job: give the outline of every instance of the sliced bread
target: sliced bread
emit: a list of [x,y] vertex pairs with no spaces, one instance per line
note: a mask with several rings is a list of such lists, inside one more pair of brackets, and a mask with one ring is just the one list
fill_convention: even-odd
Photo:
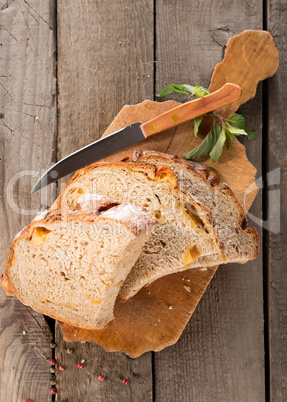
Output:
[[62,214],[51,212],[38,215],[14,240],[9,252],[6,270],[0,281],[3,287],[9,295],[15,294],[23,303],[42,313],[71,325],[89,329],[96,329],[105,327],[114,317],[113,312],[114,304],[120,288],[137,259],[157,220],[148,212],[144,208],[131,205],[116,205],[108,199],[98,198],[82,198],[76,206],[75,212]]
[[253,259],[257,258],[259,249],[259,237],[255,228],[251,228],[245,229],[246,223],[246,219],[244,211],[240,203],[231,188],[226,184],[220,184],[215,187],[211,186],[204,176],[195,168],[194,163],[174,156],[158,152],[150,151],[134,151],[123,160],[127,162],[144,163],[148,162],[157,165],[165,165],[172,169],[178,181],[180,187],[187,191],[195,198],[211,210],[217,226],[223,253],[201,257],[187,265],[185,268],[212,266],[224,263],[234,262],[243,263]]
[[119,293],[122,298],[127,299],[135,294],[144,286],[165,275],[179,271],[189,262],[201,256],[219,253],[221,249],[219,244],[217,231],[214,227],[212,216],[209,210],[199,202],[194,200],[188,193],[178,187],[176,178],[172,170],[165,166],[156,166],[151,164],[131,163],[96,163],[78,171],[66,186],[59,198],[59,206],[60,210],[68,208],[74,209],[79,198],[84,194],[98,194],[109,197],[120,203],[127,203],[136,204],[146,208],[159,220],[159,224],[154,228],[152,235],[144,246],[140,256],[127,280]]

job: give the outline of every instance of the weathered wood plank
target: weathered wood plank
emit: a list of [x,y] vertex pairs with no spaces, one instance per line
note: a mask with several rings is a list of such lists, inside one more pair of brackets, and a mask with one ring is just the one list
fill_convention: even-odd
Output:
[[[66,0],[58,0],[58,59],[59,109],[58,158],[62,157],[100,137],[124,104],[131,104],[153,97],[153,0],[93,1],[83,0],[72,3]],[[57,360],[67,366],[66,370],[57,376],[58,386],[58,396],[60,400],[72,401],[150,401],[152,397],[152,372],[151,353],[146,354],[138,359],[133,360],[120,353],[107,353],[100,347],[94,344],[85,344],[77,343],[69,345],[76,352],[68,356],[65,351],[67,346],[62,339],[62,332],[57,324],[56,331],[57,348],[56,353]],[[78,359],[85,359],[85,366],[80,372],[77,368]],[[97,378],[102,373],[105,378],[105,382],[99,382]],[[128,385],[122,385],[122,378],[129,379]]]
[[82,0],[76,3],[71,3],[67,0],[58,0],[58,58],[59,66],[58,70],[59,92],[59,129],[58,152],[59,158],[79,148],[100,137],[124,104],[131,104],[139,102],[146,98],[153,99],[153,6],[151,0],[139,1],[121,0],[116,2],[109,0],[105,2]]
[[[0,105],[1,109],[0,120],[1,167],[0,186],[2,190],[0,212],[1,229],[0,246],[1,274],[4,269],[6,257],[11,241],[17,232],[30,221],[35,212],[45,205],[49,205],[52,197],[55,193],[55,187],[49,190],[31,197],[30,190],[41,168],[47,168],[52,162],[53,145],[55,140],[56,107],[55,102],[56,87],[54,74],[55,60],[54,24],[55,20],[53,1],[48,2],[44,0],[36,1],[0,0],[0,61]],[[50,386],[49,360],[51,356],[49,345],[51,334],[44,317],[21,304],[16,298],[8,298],[0,289],[0,375],[1,379],[0,394],[0,401],[22,401],[28,398],[39,401],[47,401],[51,399]]]
[[280,59],[280,64],[278,72],[268,83],[268,103],[269,117],[267,183],[267,193],[269,232],[267,236],[269,249],[268,256],[268,279],[269,315],[268,319],[269,329],[270,371],[270,398],[271,402],[287,400],[287,322],[286,318],[287,304],[287,281],[286,258],[287,224],[287,193],[286,189],[287,179],[287,146],[286,137],[287,115],[287,96],[286,92],[287,84],[286,72],[287,64],[286,29],[285,23],[287,16],[286,1],[268,0],[267,28],[273,36],[279,51]]
[[[116,353],[106,352],[99,346],[93,343],[83,342],[64,342],[61,330],[57,322],[56,333],[57,342],[56,355],[57,362],[64,365],[65,370],[57,374],[58,399],[62,401],[83,401],[87,402],[102,401],[117,401],[121,402],[130,401],[152,401],[152,384],[151,353],[147,353],[136,359],[128,358],[124,353]],[[84,367],[79,370],[76,365],[84,359]],[[100,375],[104,377],[103,383],[97,379]],[[122,384],[123,379],[128,379],[128,385]],[[72,355],[66,352],[69,347],[73,351]]]
[[[155,397],[157,401],[172,401],[176,400],[189,401],[240,401],[245,400],[260,401],[264,400],[264,356],[263,333],[262,258],[261,254],[257,260],[245,265],[224,266],[220,267],[181,338],[177,344],[155,355]],[[156,91],[160,90],[169,82],[180,83],[200,84],[207,87],[214,67],[222,59],[222,47],[228,38],[248,28],[257,29],[261,28],[262,16],[261,5],[254,1],[247,3],[225,1],[213,3],[208,9],[205,2],[188,2],[184,4],[173,1],[166,2],[158,0],[156,8],[157,58]],[[261,176],[261,97],[259,92],[257,98],[241,109],[247,118],[248,125],[259,132],[259,138],[253,144],[248,142],[248,154],[251,161],[258,169],[258,176]],[[259,195],[250,213],[261,218],[261,199]]]

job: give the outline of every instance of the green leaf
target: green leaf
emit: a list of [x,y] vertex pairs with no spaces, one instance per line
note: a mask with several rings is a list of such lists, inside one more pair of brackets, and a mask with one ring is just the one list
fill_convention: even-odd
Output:
[[158,97],[162,97],[168,95],[172,93],[188,94],[192,94],[192,93],[195,88],[195,87],[192,86],[187,84],[168,84],[159,94],[155,95]]
[[227,120],[228,123],[233,127],[245,130],[246,131],[247,131],[247,127],[246,124],[245,119],[242,115],[238,114],[235,113],[230,116],[229,117]]
[[246,135],[246,136],[248,135],[246,131],[244,130],[246,129],[243,129],[232,126],[228,123],[226,123],[226,130],[235,135]]
[[193,91],[192,94],[194,96],[199,97],[203,97],[209,94],[210,92],[205,88],[201,86],[196,85],[196,86]]
[[210,92],[205,88],[201,86],[196,85],[195,87],[187,84],[168,84],[159,94],[155,95],[158,97],[162,97],[168,95],[172,93],[189,94],[196,97],[202,97],[209,94]]
[[184,89],[185,91],[186,89],[186,93],[193,94],[193,92],[195,89],[195,87],[187,84],[182,84],[182,86]]
[[249,140],[251,140],[257,138],[257,134],[258,136],[257,132],[247,131],[248,139]]
[[227,129],[226,132],[226,133],[228,137],[229,141],[228,152],[229,152],[232,146],[234,139],[234,134],[230,133]]
[[233,114],[227,119],[227,123],[231,126],[234,128],[239,129],[244,131],[240,132],[237,130],[236,132],[231,130],[228,126],[228,130],[234,134],[237,135],[242,135],[240,134],[246,135],[248,136],[248,140],[251,140],[257,137],[257,133],[256,132],[248,131],[246,124],[245,119],[242,115],[237,114]]
[[198,158],[202,156],[207,155],[212,149],[217,141],[220,134],[220,128],[221,127],[216,124],[214,124],[212,128],[200,145],[190,151],[182,156],[185,159],[191,159]]
[[197,136],[197,132],[198,134],[199,127],[202,121],[203,117],[204,116],[199,116],[195,118],[194,121],[194,134],[196,138]]
[[223,147],[226,140],[225,125],[223,125],[222,130],[221,128],[220,134],[214,146],[209,155],[213,163],[215,163],[220,157],[222,153]]

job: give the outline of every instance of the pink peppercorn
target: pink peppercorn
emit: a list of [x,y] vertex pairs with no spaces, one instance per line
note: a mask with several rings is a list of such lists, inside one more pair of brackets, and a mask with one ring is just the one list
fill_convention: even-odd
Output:
[[103,369],[102,365],[101,367],[100,365],[99,369]]
[[128,383],[128,380],[127,379],[123,379],[122,383],[125,385],[129,384]]
[[50,395],[55,395],[57,391],[55,387],[52,387],[50,393],[52,394]]
[[105,378],[101,375],[99,377],[98,375],[98,380],[101,382],[103,382]]
[[56,360],[55,359],[51,359],[50,361],[50,365],[53,366],[55,366],[56,362]]
[[31,402],[31,399],[26,399],[25,402]]
[[77,365],[78,369],[82,369],[83,367],[83,363],[78,363]]
[[59,371],[64,371],[64,369],[65,369],[63,365],[60,365],[59,367]]

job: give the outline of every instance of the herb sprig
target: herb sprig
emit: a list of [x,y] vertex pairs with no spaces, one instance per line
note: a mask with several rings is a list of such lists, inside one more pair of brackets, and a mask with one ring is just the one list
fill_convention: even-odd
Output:
[[[242,115],[235,113],[229,116],[227,119],[213,112],[207,114],[213,118],[213,124],[210,130],[200,145],[183,155],[181,156],[186,159],[195,159],[209,154],[210,158],[214,162],[218,161],[222,153],[224,145],[228,137],[228,152],[231,149],[235,136],[245,135],[250,140],[257,138],[257,133],[248,130],[246,124],[245,119]],[[174,93],[185,94],[190,96],[188,97],[203,97],[210,93],[206,88],[197,85],[193,86],[186,84],[169,84],[158,94],[155,96],[162,97]],[[200,116],[194,119],[194,134],[196,138],[204,116]]]

